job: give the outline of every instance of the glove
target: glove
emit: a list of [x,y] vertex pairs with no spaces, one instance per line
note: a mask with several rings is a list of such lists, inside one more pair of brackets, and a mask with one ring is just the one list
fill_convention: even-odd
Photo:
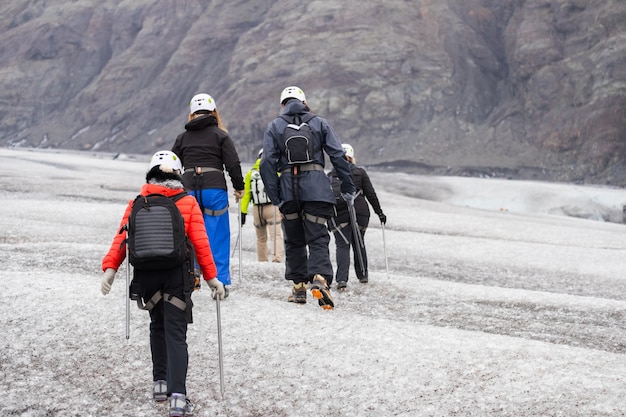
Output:
[[387,221],[386,215],[383,214],[385,213],[380,212],[382,213],[378,214],[380,221],[382,224],[386,224],[386,219]]
[[206,281],[212,291],[212,298],[215,299],[218,295],[221,301],[224,299],[225,292],[223,284],[216,278],[211,279]]
[[341,193],[341,197],[349,204],[347,205],[353,205],[356,197],[355,193]]
[[101,291],[103,295],[107,295],[109,293],[116,274],[116,270],[112,268],[107,268],[104,273],[104,275],[101,282]]
[[241,213],[241,226],[243,226],[244,225],[246,220],[246,215],[248,214],[244,213]]

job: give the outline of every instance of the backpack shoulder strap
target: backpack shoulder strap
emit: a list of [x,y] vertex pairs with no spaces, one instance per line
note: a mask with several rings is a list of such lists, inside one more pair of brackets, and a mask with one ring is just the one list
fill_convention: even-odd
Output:
[[316,114],[309,112],[310,113],[306,113],[301,119],[302,123],[307,123],[315,117],[317,116]]
[[170,199],[175,202],[176,202],[182,198],[188,195],[187,191],[183,191],[181,192],[170,197]]

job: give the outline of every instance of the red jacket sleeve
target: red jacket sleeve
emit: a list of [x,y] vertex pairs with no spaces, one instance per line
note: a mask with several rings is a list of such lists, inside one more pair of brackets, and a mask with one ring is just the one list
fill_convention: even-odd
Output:
[[102,270],[105,271],[109,268],[117,270],[124,260],[126,256],[126,245],[122,244],[126,236],[126,232],[119,233],[122,227],[127,224],[132,207],[133,202],[131,199],[126,209],[119,227],[116,231],[113,241],[109,250],[102,260]]

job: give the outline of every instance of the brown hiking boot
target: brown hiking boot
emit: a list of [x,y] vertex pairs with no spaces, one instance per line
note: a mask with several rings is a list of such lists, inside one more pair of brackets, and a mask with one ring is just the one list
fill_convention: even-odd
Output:
[[288,301],[301,304],[305,304],[307,297],[307,292],[306,283],[295,283],[292,290],[292,294],[289,294]]
[[322,275],[316,274],[313,278],[313,280],[310,285],[311,292],[313,297],[317,299],[319,304],[323,309],[330,310],[334,309],[334,301],[329,288],[325,279]]

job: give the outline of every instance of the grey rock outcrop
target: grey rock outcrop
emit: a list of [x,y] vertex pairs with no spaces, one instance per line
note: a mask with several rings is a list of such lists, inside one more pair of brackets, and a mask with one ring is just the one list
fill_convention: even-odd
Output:
[[500,176],[626,185],[626,2],[620,0],[470,0],[308,1],[146,1],[80,0],[72,2],[5,1],[0,7],[0,146],[53,147],[102,151],[144,153],[170,147],[186,121],[189,98],[199,91],[215,96],[221,114],[238,145],[243,160],[252,160],[260,146],[265,125],[279,112],[278,98],[281,88],[295,83],[303,88],[314,111],[327,118],[342,139],[355,147],[359,163],[382,168],[442,174]]

